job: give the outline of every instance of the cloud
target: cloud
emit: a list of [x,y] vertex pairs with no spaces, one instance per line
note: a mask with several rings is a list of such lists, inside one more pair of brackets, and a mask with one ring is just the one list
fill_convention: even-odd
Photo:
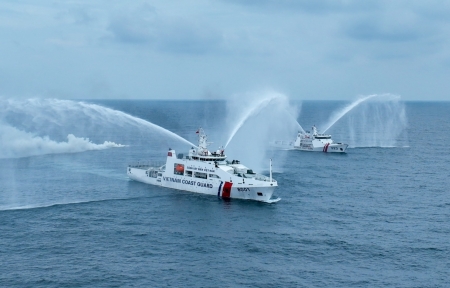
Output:
[[131,9],[125,9],[122,11],[117,11],[111,18],[109,22],[108,29],[112,34],[113,38],[117,41],[127,44],[144,44],[153,42],[155,38],[157,21],[156,16],[155,8],[147,4],[143,4]]
[[112,17],[108,26],[108,29],[115,41],[124,44],[132,44],[147,45],[152,48],[161,52],[173,53],[202,54],[215,51],[220,48],[222,40],[222,33],[218,30],[211,28],[208,24],[173,16],[160,16],[153,7],[147,5],[143,5],[129,11],[123,11],[119,14]]
[[[356,94],[383,91],[418,97],[422,90],[430,85],[411,86],[411,78],[436,83],[431,87],[446,97],[448,68],[446,64],[450,58],[450,4],[444,1],[392,0],[223,0],[165,1],[141,0],[128,3],[120,1],[92,1],[82,0],[57,2],[53,1],[5,0],[0,3],[0,34],[5,41],[0,49],[4,58],[0,70],[1,94],[8,95],[94,98],[112,95],[128,95],[135,98],[178,97],[198,98],[206,87],[217,86],[222,88],[221,94],[226,95],[264,87],[274,87],[297,97],[351,97]],[[97,80],[86,85],[86,77]]]
[[407,24],[396,21],[385,21],[378,19],[370,18],[355,21],[349,25],[344,26],[344,32],[347,36],[356,40],[365,41],[399,42],[415,41],[426,35],[423,30],[418,28],[414,23]]
[[222,41],[222,37],[220,32],[204,26],[203,25],[184,20],[177,20],[167,23],[162,23],[158,32],[157,47],[160,51],[178,53],[205,54],[203,53],[213,52],[220,48]]
[[150,43],[154,41],[155,37],[154,33],[152,33],[151,24],[145,21],[139,19],[135,19],[123,17],[115,17],[109,25],[108,30],[112,32],[113,36],[116,41],[128,44],[143,44]]
[[379,8],[379,1],[373,1],[369,0],[365,1],[351,0],[320,0],[316,1],[304,0],[222,0],[222,2],[235,4],[249,7],[250,8],[257,8],[271,12],[280,11],[284,12],[288,11],[297,12],[301,11],[306,13],[321,14],[336,12],[346,12],[362,10],[373,10]]
[[[374,60],[390,60],[409,59],[417,62],[432,57],[444,51],[443,47],[448,45],[449,22],[446,23],[445,17],[432,17],[431,15],[441,14],[437,4],[433,8],[429,7],[421,7],[421,3],[412,1],[410,5],[406,5],[402,2],[385,3],[382,10],[375,12],[369,11],[342,20],[340,24],[341,39],[347,38],[354,47],[354,55],[364,55]],[[444,6],[442,10],[447,10]]]

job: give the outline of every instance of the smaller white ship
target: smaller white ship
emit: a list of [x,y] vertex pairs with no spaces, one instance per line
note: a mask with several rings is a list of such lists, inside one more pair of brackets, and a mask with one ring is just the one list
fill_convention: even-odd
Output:
[[281,149],[293,149],[305,151],[319,152],[332,153],[345,153],[348,146],[348,144],[340,143],[336,143],[331,139],[331,135],[327,134],[319,134],[316,127],[314,125],[312,128],[312,133],[309,131],[303,132],[298,132],[297,137],[294,141],[275,141],[271,143],[274,148]]
[[348,144],[340,143],[336,143],[331,139],[331,135],[325,134],[319,134],[316,127],[314,125],[312,128],[312,133],[308,131],[304,133],[299,132],[295,141],[292,148],[304,151],[314,151],[330,153],[330,152],[337,153],[345,153],[348,146]]
[[201,128],[197,132],[199,139],[199,144],[197,148],[192,147],[189,151],[188,155],[178,154],[173,149],[169,149],[165,163],[157,164],[144,163],[130,164],[127,169],[127,174],[130,179],[148,184],[192,192],[205,194],[216,195],[222,198],[233,198],[254,200],[269,203],[278,202],[280,198],[273,199],[272,195],[275,189],[278,185],[276,180],[272,178],[272,167],[271,160],[269,169],[270,173],[269,177],[253,172],[253,170],[241,164],[239,160],[227,161],[223,148],[211,153],[208,148],[207,136]]

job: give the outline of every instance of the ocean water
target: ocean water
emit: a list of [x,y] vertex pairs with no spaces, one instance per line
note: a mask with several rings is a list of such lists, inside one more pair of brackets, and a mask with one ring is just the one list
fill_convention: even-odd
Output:
[[[226,201],[215,197],[167,189],[130,181],[126,176],[126,165],[132,161],[163,158],[169,147],[185,152],[190,148],[188,144],[147,125],[133,124],[131,120],[112,111],[121,111],[163,127],[195,144],[195,130],[203,126],[217,146],[228,138],[224,124],[227,107],[222,101],[84,101],[111,108],[101,118],[90,106],[82,111],[78,101],[35,103],[26,111],[27,105],[2,102],[0,172],[0,287],[352,287],[448,287],[450,266],[450,199],[449,184],[450,102],[411,102],[355,108],[328,130],[334,140],[350,143],[348,153],[341,155],[270,149],[260,155],[247,151],[259,151],[252,135],[237,133],[226,152],[233,159],[232,151],[238,154],[243,164],[252,163],[259,156],[264,159],[256,171],[267,173],[264,162],[270,157],[274,162],[274,177],[280,184],[275,194],[283,199],[275,204],[236,200]],[[301,112],[296,119],[305,129],[323,124],[349,103],[335,101],[309,101],[301,103]],[[250,125],[252,130],[265,129],[250,119],[243,127]],[[66,136],[70,133],[75,134],[71,141]]]

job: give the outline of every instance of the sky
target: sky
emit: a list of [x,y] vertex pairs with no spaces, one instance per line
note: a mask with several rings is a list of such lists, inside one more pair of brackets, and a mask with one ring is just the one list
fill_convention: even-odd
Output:
[[351,100],[361,95],[392,93],[411,101],[421,100],[450,101],[450,1],[378,0],[172,0],[151,1],[77,0],[56,1],[52,0],[1,0],[0,5],[0,97],[15,98],[43,97],[48,98],[75,99],[226,99],[232,95],[254,91],[273,90],[298,100]]

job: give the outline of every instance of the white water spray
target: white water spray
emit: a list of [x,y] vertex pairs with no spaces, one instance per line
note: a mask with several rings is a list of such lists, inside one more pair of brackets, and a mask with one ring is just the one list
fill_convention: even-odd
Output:
[[[232,127],[230,136],[227,142],[227,154],[232,155],[250,167],[257,170],[263,169],[267,171],[267,161],[274,156],[269,154],[273,152],[270,142],[276,139],[292,138],[292,133],[302,126],[297,123],[296,116],[298,113],[298,109],[289,103],[289,99],[284,95],[273,91],[258,93],[249,93],[229,99],[227,103],[227,108],[228,116],[227,120],[228,127]],[[278,158],[274,163],[277,167],[283,161]]]
[[[333,139],[348,143],[352,147],[394,147],[400,144],[403,146],[408,145],[406,131],[407,122],[404,104],[400,100],[400,96],[389,94],[374,94],[359,99],[339,110],[331,116],[324,132],[333,127],[333,131],[338,133]],[[343,118],[345,118],[346,122],[342,122]],[[339,126],[335,124],[339,122]]]
[[249,117],[266,107],[272,100],[277,98],[279,96],[277,95],[269,95],[269,97],[261,99],[255,103],[255,105],[250,109],[249,109],[242,115],[237,124],[232,131],[230,136],[227,141],[225,145],[225,149],[226,148],[234,136],[237,132],[242,126]]
[[[304,134],[306,133],[302,126],[300,125],[296,119],[292,119],[294,120],[295,120],[295,121],[297,125],[298,131]],[[292,115],[289,116],[293,117]]]
[[[278,101],[285,101],[286,97],[280,93],[269,92],[263,97],[257,100],[249,105],[253,105],[249,108],[245,106],[246,110],[244,112],[239,118],[239,120],[233,129],[224,147],[226,148],[231,141],[235,135],[248,119],[256,115],[268,107],[271,103],[277,105],[273,102]],[[295,121],[299,128],[303,131],[303,129],[301,126],[288,110],[286,110],[287,115],[288,115]]]
[[[51,99],[5,100],[1,99],[0,104],[0,158],[21,157],[57,153],[70,153],[119,147],[125,146],[104,140],[103,144],[95,144],[87,138],[77,138],[72,134],[84,134],[88,131],[94,132],[97,137],[105,132],[104,126],[108,124],[115,135],[121,135],[120,130],[126,131],[131,126],[142,130],[154,132],[164,135],[185,143],[191,146],[195,146],[190,142],[174,133],[152,123],[119,111],[94,104],[64,100]],[[66,137],[67,141],[58,141],[49,137],[62,139]]]
[[14,158],[47,154],[74,153],[95,150],[101,150],[111,148],[119,148],[127,146],[125,145],[117,144],[113,142],[107,141],[101,144],[92,143],[88,138],[82,138],[76,137],[72,134],[67,135],[67,142],[59,142],[51,140],[48,136],[41,137],[17,129],[7,125],[0,125],[0,150],[1,148],[0,158]]
[[378,95],[374,94],[359,99],[353,102],[336,113],[331,117],[331,119],[327,125],[325,125],[326,128],[321,132],[324,133],[329,129],[346,114],[357,106],[361,103],[375,97],[380,96]]
[[124,122],[134,126],[143,126],[150,129],[154,129],[161,133],[166,135],[177,140],[185,143],[191,146],[196,146],[196,145],[187,140],[180,136],[162,127],[142,119],[137,117],[132,116],[123,112],[104,107],[99,105],[91,104],[80,102],[80,105],[86,109],[84,110],[93,110],[99,116],[95,116],[101,118],[106,119],[110,122],[114,122],[120,120],[124,121]]

